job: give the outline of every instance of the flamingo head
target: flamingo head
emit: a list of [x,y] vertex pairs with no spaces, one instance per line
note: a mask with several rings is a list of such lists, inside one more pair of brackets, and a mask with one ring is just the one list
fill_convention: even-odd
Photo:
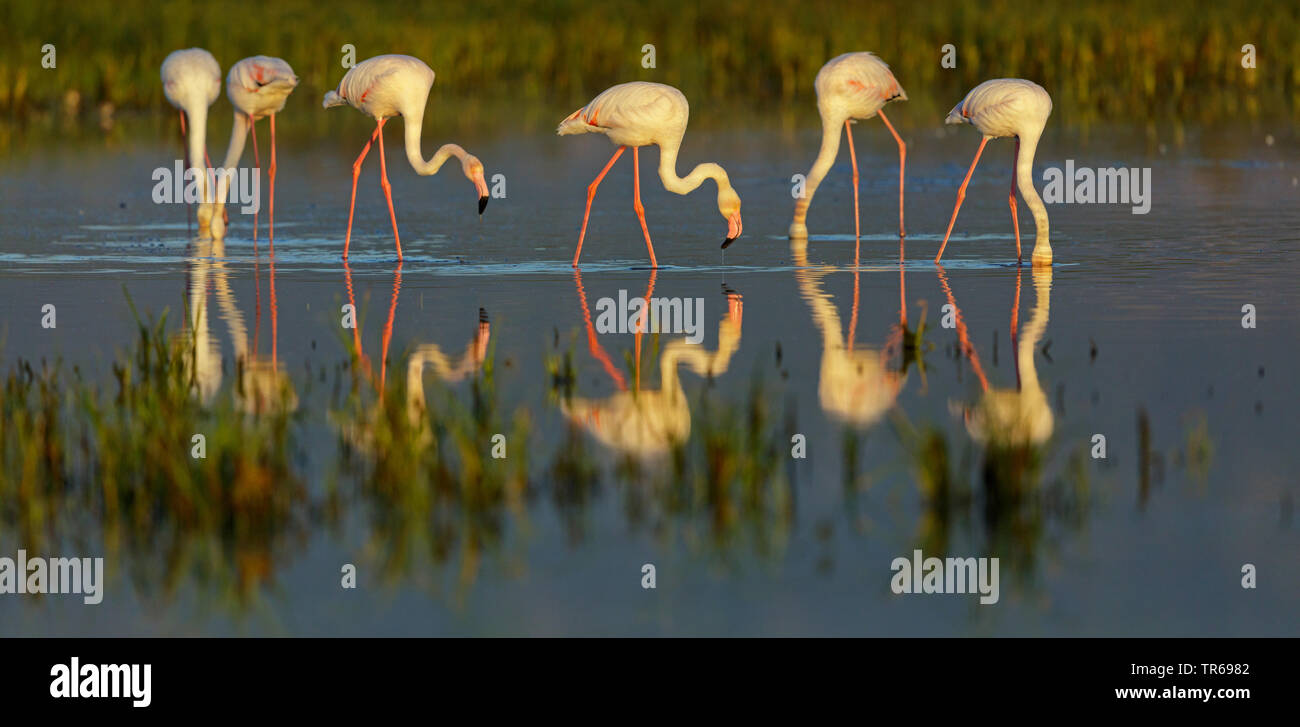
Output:
[[743,227],[740,211],[741,201],[737,193],[729,187],[719,188],[718,199],[718,207],[721,214],[728,222],[728,231],[727,236],[721,246],[724,250],[741,234]]
[[490,197],[485,178],[484,168],[481,162],[477,157],[467,154],[462,163],[463,173],[475,186],[478,196],[478,212],[481,217],[488,203]]

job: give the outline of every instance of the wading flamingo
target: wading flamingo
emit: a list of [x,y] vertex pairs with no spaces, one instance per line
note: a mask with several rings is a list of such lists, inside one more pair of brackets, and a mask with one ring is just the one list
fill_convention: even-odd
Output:
[[604,133],[618,148],[608,163],[587,189],[586,209],[573,264],[577,268],[593,200],[598,186],[606,174],[627,147],[633,147],[634,171],[634,208],[644,233],[652,267],[658,267],[640,198],[639,169],[639,148],[651,144],[660,146],[659,176],[667,190],[682,195],[688,194],[710,178],[718,184],[718,210],[728,223],[728,234],[721,247],[727,248],[742,232],[741,201],[723,168],[715,163],[700,163],[684,179],[676,174],[676,160],[689,117],[689,106],[684,94],[674,87],[650,82],[631,82],[613,86],[600,94],[588,104],[565,119],[556,130],[558,135]]
[[478,194],[478,210],[480,219],[489,199],[483,166],[479,159],[455,144],[444,144],[428,162],[423,159],[421,149],[421,127],[429,93],[435,78],[435,72],[422,61],[411,56],[390,54],[373,57],[358,64],[346,73],[336,91],[327,91],[322,102],[325,108],[348,104],[374,118],[377,123],[376,129],[353,165],[353,179],[347,233],[343,258],[348,256],[357,182],[362,162],[377,137],[381,158],[381,185],[385,194],[392,221],[398,260],[403,258],[386,168],[382,130],[388,118],[398,115],[403,117],[407,159],[418,175],[427,176],[437,173],[446,161],[453,156],[459,160],[464,174],[474,184]]
[[948,114],[945,124],[970,123],[982,133],[983,137],[969,171],[959,188],[953,213],[935,262],[939,262],[950,236],[968,184],[985,145],[991,139],[1011,136],[1016,138],[1016,153],[1009,199],[1015,233],[1018,264],[1022,259],[1016,199],[1017,186],[1034,216],[1036,228],[1036,239],[1032,257],[1033,266],[1050,265],[1052,261],[1047,210],[1033,186],[1032,168],[1036,147],[1052,109],[1050,95],[1038,84],[1022,79],[993,79],[978,85]]
[[852,167],[856,239],[860,234],[858,186],[859,175],[850,125],[857,120],[867,120],[877,114],[898,143],[900,164],[899,199],[899,224],[900,238],[905,236],[903,202],[906,146],[884,114],[883,107],[891,101],[905,101],[908,97],[886,64],[871,52],[855,52],[843,54],[827,62],[820,70],[815,80],[819,111],[823,124],[823,135],[820,150],[806,179],[804,194],[796,203],[794,219],[789,230],[789,238],[807,238],[806,216],[815,191],[833,164],[838,153],[841,125],[848,139]]
[[[299,81],[289,64],[282,59],[264,56],[255,56],[239,61],[231,67],[227,77],[227,95],[234,109],[234,117],[228,149],[223,168],[230,170],[237,165],[243,152],[247,135],[252,132],[255,163],[260,175],[260,163],[255,126],[256,120],[269,117],[271,140],[271,156],[268,170],[269,184],[269,216],[270,240],[273,245],[273,234],[276,164],[275,115],[283,109],[288,97]],[[224,205],[229,178],[229,173],[218,182],[217,205]],[[253,239],[257,240],[257,218],[255,213]]]
[[[212,195],[205,169],[198,167],[200,159],[208,166],[206,147],[206,125],[208,109],[219,97],[221,85],[221,68],[209,51],[198,48],[173,51],[166,57],[161,67],[161,77],[165,96],[170,103],[179,110],[182,136],[186,137],[187,147],[186,165],[194,174],[200,186],[201,198],[198,213],[200,235],[212,234],[219,239],[224,231],[223,221],[218,220],[213,231],[212,226],[213,214]],[[191,130],[187,133],[187,116]]]

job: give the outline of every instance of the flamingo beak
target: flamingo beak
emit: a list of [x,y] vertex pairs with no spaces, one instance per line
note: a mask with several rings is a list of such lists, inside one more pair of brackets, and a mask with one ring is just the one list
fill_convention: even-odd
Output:
[[721,249],[725,249],[731,245],[741,234],[743,226],[739,210],[728,218],[729,229],[727,237],[721,245]]
[[480,170],[475,175],[473,179],[478,195],[478,213],[481,218],[490,198],[489,192],[483,174]]

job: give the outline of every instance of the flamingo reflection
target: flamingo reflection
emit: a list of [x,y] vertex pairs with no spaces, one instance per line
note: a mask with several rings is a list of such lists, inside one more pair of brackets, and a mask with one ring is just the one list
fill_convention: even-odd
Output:
[[[742,297],[734,291],[727,291],[728,314],[719,324],[719,341],[717,351],[709,352],[700,345],[677,339],[668,343],[659,357],[660,385],[658,390],[641,387],[641,349],[647,314],[644,310],[634,339],[635,359],[631,389],[600,343],[593,326],[580,271],[574,270],[574,279],[582,309],[590,353],[602,365],[619,390],[611,396],[600,399],[573,397],[561,402],[562,412],[569,421],[587,431],[597,440],[609,448],[638,458],[649,459],[662,456],[689,438],[691,426],[691,414],[678,370],[683,364],[701,377],[712,377],[726,372],[732,357],[738,348],[741,336]],[[644,300],[649,301],[653,294],[657,271],[651,271]]]
[[796,279],[802,297],[808,304],[823,342],[818,387],[820,404],[827,413],[838,420],[860,427],[873,426],[894,405],[907,379],[905,354],[901,366],[892,366],[891,362],[904,351],[909,339],[906,306],[905,281],[901,257],[898,265],[900,301],[897,324],[893,325],[884,345],[878,348],[857,346],[855,342],[860,303],[859,269],[855,266],[853,273],[854,289],[848,335],[844,335],[842,321],[831,297],[822,290],[822,279],[833,269],[824,267],[811,268],[807,259],[807,239],[795,238],[791,243]]
[[[481,370],[486,359],[490,332],[490,323],[486,311],[480,307],[478,327],[458,359],[448,356],[437,343],[420,343],[408,358],[404,404],[409,424],[416,432],[416,445],[423,448],[433,441],[429,426],[423,380],[424,373],[431,368],[438,378],[446,382],[457,382],[474,375]],[[395,269],[390,304],[381,339],[381,358],[377,373],[363,350],[359,318],[353,328],[353,356],[365,378],[379,396],[370,417],[382,417],[390,348],[402,278],[402,265],[400,261]],[[362,451],[373,451],[372,428],[367,421],[348,421],[343,424],[344,436]],[[357,310],[351,267],[345,260],[343,264],[348,301],[353,311]]]
[[247,413],[258,414],[296,410],[298,401],[291,380],[278,357],[278,307],[275,284],[275,263],[273,254],[268,263],[271,321],[271,355],[260,354],[258,350],[261,317],[260,266],[256,258],[254,265],[257,293],[255,306],[256,322],[253,336],[249,336],[246,323],[231,287],[223,240],[197,240],[189,264],[188,307],[187,324],[193,337],[193,357],[185,357],[191,367],[190,376],[199,399],[205,405],[211,404],[221,386],[224,370],[220,344],[211,331],[209,319],[209,292],[215,300],[219,315],[226,324],[233,350],[237,378],[233,393],[236,408]]
[[1034,310],[1022,338],[1018,334],[1018,316],[1021,288],[1022,269],[1017,268],[1015,294],[1010,325],[1012,344],[1016,351],[1015,364],[1017,383],[1016,388],[996,388],[990,386],[942,266],[936,266],[940,284],[955,313],[955,322],[962,353],[969,359],[984,392],[976,404],[961,406],[960,410],[969,433],[978,443],[1000,447],[1019,447],[1042,444],[1051,437],[1054,427],[1054,415],[1037,373],[1034,355],[1048,324],[1052,275],[1051,267],[1036,267],[1032,274],[1036,297]]

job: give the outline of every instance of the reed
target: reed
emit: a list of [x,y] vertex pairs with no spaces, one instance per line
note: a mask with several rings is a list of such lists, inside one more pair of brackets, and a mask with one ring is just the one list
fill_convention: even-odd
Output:
[[[1286,0],[1232,0],[1190,3],[1152,0],[1060,4],[1009,0],[975,4],[955,1],[847,3],[827,0],[723,2],[591,3],[578,0],[488,0],[395,7],[301,0],[261,3],[122,0],[117,2],[7,3],[2,20],[14,42],[0,44],[0,109],[16,115],[37,111],[92,115],[105,107],[168,110],[157,75],[161,60],[173,49],[198,45],[211,50],[224,67],[243,57],[261,52],[287,58],[304,81],[290,105],[318,106],[321,95],[342,78],[342,45],[353,44],[358,60],[389,51],[424,58],[440,74],[436,93],[445,98],[507,99],[516,107],[570,110],[612,83],[640,78],[681,86],[695,104],[784,104],[814,111],[812,82],[818,69],[830,57],[849,50],[873,50],[889,62],[921,111],[946,110],[974,84],[991,77],[1018,76],[1042,82],[1070,119],[1143,119],[1173,114],[1203,121],[1237,115],[1295,115],[1300,108],[1300,5]],[[58,48],[58,68],[41,68],[41,46],[49,42]],[[949,42],[957,48],[957,68],[940,67],[941,47]],[[1241,47],[1250,42],[1258,51],[1257,69],[1242,68]],[[642,68],[642,45],[655,44],[656,68]]]

